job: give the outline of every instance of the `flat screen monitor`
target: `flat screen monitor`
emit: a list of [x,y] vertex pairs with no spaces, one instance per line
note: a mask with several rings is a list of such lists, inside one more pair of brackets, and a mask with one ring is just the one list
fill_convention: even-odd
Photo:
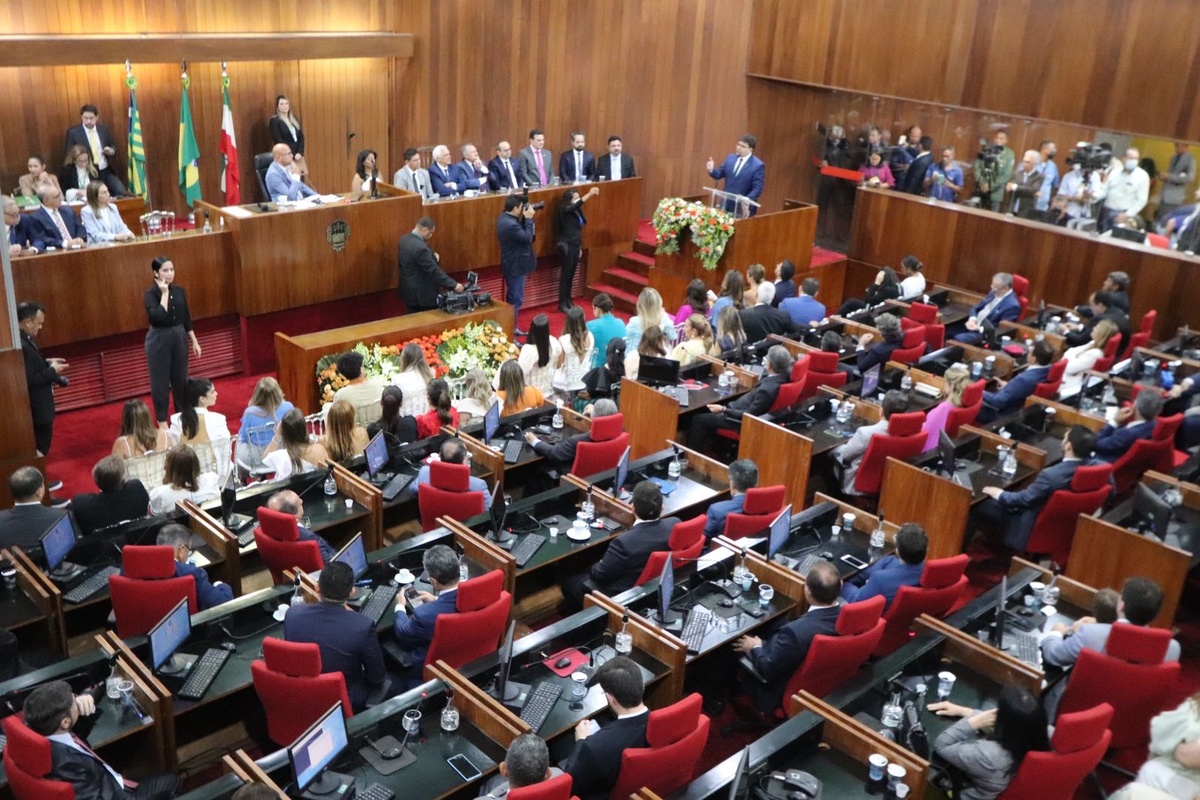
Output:
[[62,564],[76,543],[74,528],[69,513],[64,513],[54,524],[51,528],[42,535],[41,542],[49,570],[54,571]]
[[942,374],[952,364],[962,361],[964,351],[962,347],[956,345],[952,345],[934,351],[919,358],[916,364],[918,369],[928,372]]
[[231,470],[222,488],[220,498],[221,506],[222,520],[226,527],[230,527],[233,518],[235,505],[237,497],[237,488],[236,484],[235,471]]
[[335,704],[287,749],[288,760],[292,769],[297,793],[306,791],[330,764],[343,752],[348,743],[344,713],[340,702]]
[[994,627],[991,633],[990,644],[998,649],[1002,649],[1005,618],[1005,607],[1007,599],[1007,575],[1003,575],[1001,580],[999,597],[996,604],[995,611]]
[[623,489],[628,476],[630,461],[631,448],[627,447],[622,454],[617,464],[614,485],[614,496],[618,496]]
[[373,479],[388,462],[389,458],[387,443],[381,430],[368,443],[364,451],[368,475]]
[[944,429],[939,431],[938,442],[938,448],[941,460],[941,468],[944,474],[952,478],[955,473],[955,446],[953,441]]
[[769,529],[768,544],[768,557],[774,557],[781,550],[788,540],[792,515],[792,507],[789,503],[772,522]]
[[985,347],[995,348],[999,342],[999,334],[996,326],[988,320],[985,319],[980,322],[980,328],[982,336],[982,340]]
[[337,554],[334,560],[348,565],[352,568],[355,580],[360,579],[367,570],[368,565],[362,533],[358,532]]
[[187,598],[184,598],[161,620],[149,631],[149,641],[151,664],[152,670],[161,670],[190,635],[191,629]]
[[1118,225],[1111,228],[1112,237],[1139,244],[1144,244],[1146,240],[1146,232]]
[[495,436],[500,424],[500,403],[496,402],[489,408],[484,417],[484,439],[485,443],[489,443],[494,440]]
[[511,678],[515,631],[515,619],[509,625],[503,642],[498,653],[499,665],[494,688],[494,695],[504,703],[512,704],[520,701],[522,695],[528,693],[530,685],[514,682]]
[[638,380],[646,385],[655,386],[665,386],[678,384],[679,379],[680,361],[668,358],[645,355],[641,355],[639,359],[638,372]]
[[1165,539],[1173,513],[1171,506],[1150,488],[1142,483],[1138,483],[1135,490],[1133,509],[1138,519],[1139,529],[1145,529],[1152,533],[1161,540]]
[[503,541],[508,537],[505,528],[505,521],[507,513],[507,509],[504,495],[501,484],[498,480],[492,492],[489,512],[492,532],[497,541]]
[[864,398],[870,397],[877,391],[882,368],[883,364],[877,364],[863,373],[862,389],[860,396]]
[[658,602],[658,611],[660,622],[665,625],[677,623],[679,619],[679,615],[672,611],[670,607],[674,590],[674,574],[673,561],[672,557],[666,557],[660,576]]
[[749,775],[749,756],[750,748],[748,746],[743,748],[733,779],[730,785],[728,800],[738,800],[746,795],[747,784]]

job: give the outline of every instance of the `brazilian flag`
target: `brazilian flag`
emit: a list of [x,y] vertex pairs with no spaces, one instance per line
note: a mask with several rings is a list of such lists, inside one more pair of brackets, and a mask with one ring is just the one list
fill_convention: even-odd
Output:
[[185,72],[182,79],[183,86],[182,91],[178,163],[179,185],[189,207],[194,207],[195,202],[201,199],[198,164],[200,153],[194,131],[188,95],[189,79]]

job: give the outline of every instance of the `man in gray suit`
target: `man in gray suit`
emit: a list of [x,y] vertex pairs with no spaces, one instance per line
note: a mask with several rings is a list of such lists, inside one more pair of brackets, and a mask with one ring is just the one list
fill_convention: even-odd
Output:
[[526,185],[536,187],[549,185],[555,176],[552,152],[544,147],[545,137],[543,130],[534,128],[529,133],[529,146],[521,150],[518,158],[520,169]]
[[1189,152],[1190,145],[1186,142],[1176,142],[1175,153],[1170,160],[1167,170],[1160,174],[1160,178],[1163,182],[1161,193],[1161,200],[1156,210],[1155,221],[1160,223],[1172,212],[1186,202],[1188,188],[1196,178],[1197,168],[1195,157]]
[[409,148],[404,151],[405,166],[396,172],[393,180],[393,184],[404,190],[422,195],[423,201],[433,200],[433,194],[429,172],[420,166],[420,158],[418,150],[414,148]]

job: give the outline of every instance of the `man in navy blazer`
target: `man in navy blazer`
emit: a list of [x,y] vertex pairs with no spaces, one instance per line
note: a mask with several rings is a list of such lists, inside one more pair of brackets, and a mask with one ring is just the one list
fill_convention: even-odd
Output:
[[895,536],[896,553],[880,559],[845,583],[841,592],[842,598],[848,602],[858,602],[882,595],[885,599],[885,610],[890,605],[901,587],[907,586],[918,587],[924,569],[928,543],[927,535],[920,525],[911,522],[901,525]]
[[491,191],[507,191],[524,187],[525,183],[520,164],[513,157],[510,143],[505,140],[498,143],[496,149],[496,156],[488,162],[488,183]]
[[1135,442],[1141,439],[1149,439],[1156,425],[1155,421],[1162,409],[1163,399],[1155,389],[1139,392],[1132,406],[1120,409],[1117,413],[1114,424],[1108,424],[1097,434],[1095,447],[1097,458],[1108,463],[1115,462],[1131,448]]
[[463,189],[459,188],[457,171],[452,163],[452,156],[449,148],[444,145],[436,145],[431,154],[432,161],[429,171],[433,192],[440,197],[449,197],[462,194]]
[[482,190],[486,191],[489,179],[489,170],[480,157],[476,146],[469,142],[462,145],[460,151],[462,160],[454,164],[451,172],[453,179],[461,192],[472,190]]
[[175,560],[175,577],[192,576],[196,586],[199,610],[206,610],[233,599],[232,587],[220,581],[213,583],[204,569],[188,562],[192,550],[190,545],[191,535],[187,528],[179,524],[171,523],[162,528],[156,538],[156,544],[172,547]]
[[808,277],[801,282],[801,295],[784,299],[778,306],[788,314],[796,326],[808,326],[826,317],[826,307],[816,299],[820,286],[819,282],[816,278]]
[[526,276],[535,270],[537,262],[532,246],[536,236],[535,211],[531,203],[526,203],[520,195],[510,195],[505,198],[504,210],[497,218],[496,232],[500,250],[500,264],[505,290],[505,301],[513,306],[514,336],[525,336],[525,332],[516,327],[520,309],[524,301],[525,284]]
[[562,182],[591,181],[596,179],[596,161],[594,155],[585,149],[586,139],[584,132],[575,130],[571,135],[571,149],[561,153],[559,164],[559,174]]
[[438,544],[428,549],[423,556],[423,567],[429,578],[433,592],[418,592],[412,614],[396,613],[393,632],[397,643],[409,662],[404,668],[418,676],[423,668],[428,647],[432,641],[437,617],[445,613],[457,613],[457,587],[459,580],[459,558],[449,546]]
[[273,162],[268,168],[264,177],[264,183],[268,194],[268,198],[273,201],[280,196],[285,196],[288,202],[294,202],[317,194],[315,190],[301,181],[298,176],[291,172],[290,168],[293,162],[293,154],[289,146],[284,143],[278,143],[272,149]]
[[572,777],[572,794],[583,800],[607,800],[620,772],[622,754],[626,749],[647,747],[645,735],[649,712],[643,700],[644,682],[640,668],[628,656],[614,656],[599,667],[596,677],[615,720],[601,727],[593,720],[585,719],[576,726],[574,748],[564,764],[564,771]]
[[718,429],[738,430],[744,415],[760,415],[766,413],[773,403],[781,386],[788,380],[794,360],[790,352],[781,345],[774,345],[768,351],[766,361],[766,373],[750,391],[726,405],[710,404],[707,412],[694,416],[689,435],[689,446],[700,452],[710,451]]
[[1038,341],[1029,351],[1027,357],[1028,366],[1008,381],[997,380],[998,391],[985,391],[983,397],[983,405],[977,417],[978,422],[987,423],[1007,413],[1020,409],[1038,384],[1046,380],[1054,354],[1052,347],[1046,341]]
[[983,321],[987,321],[996,328],[1003,321],[1017,321],[1020,314],[1020,303],[1012,287],[1012,276],[1008,273],[1000,272],[993,275],[990,293],[972,308],[971,315],[966,322],[966,330],[954,336],[957,341],[972,344],[979,344],[982,340]]
[[[706,164],[706,169],[712,178],[725,181],[724,191],[744,196],[755,201],[761,196],[765,174],[765,163],[752,153],[758,143],[755,136],[748,134],[738,140],[735,153],[730,154],[720,168],[715,168],[715,161],[710,157]],[[726,201],[725,211],[735,212],[734,201]],[[748,206],[748,215],[757,214],[757,206]]]
[[344,562],[333,562],[322,569],[318,583],[320,602],[291,606],[284,619],[284,637],[288,642],[315,643],[320,647],[323,673],[341,672],[345,678],[347,692],[354,710],[359,712],[367,705],[368,699],[379,700],[386,686],[387,675],[376,629],[370,618],[350,609],[345,603],[351,598],[354,587],[353,569]]
[[[34,234],[31,239],[40,241],[44,248],[52,247],[62,249],[68,246],[84,246],[87,237],[86,231],[73,210],[68,206],[63,204],[63,196],[61,190],[54,186],[43,185],[37,192],[42,206],[28,216]],[[59,225],[60,220],[66,231],[66,237]]]
[[713,503],[708,507],[704,532],[705,538],[710,539],[724,532],[727,517],[731,513],[741,513],[744,507],[745,493],[751,488],[757,487],[759,479],[758,468],[754,461],[749,459],[738,459],[729,464],[728,471],[731,499]]
[[8,244],[10,257],[15,257],[26,254],[36,254],[45,249],[45,243],[40,238],[40,232],[35,230],[33,222],[20,212],[20,208],[11,196],[5,195],[0,200],[3,206],[3,212],[5,223],[8,227]]

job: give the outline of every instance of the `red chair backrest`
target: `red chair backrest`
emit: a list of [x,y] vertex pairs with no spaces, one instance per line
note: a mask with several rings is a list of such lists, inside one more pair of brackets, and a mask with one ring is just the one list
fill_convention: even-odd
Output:
[[768,527],[778,513],[783,507],[786,494],[786,486],[777,486],[752,488],[746,492],[742,513],[728,513],[724,532],[725,537],[735,540],[756,534]]
[[1051,365],[1045,380],[1036,385],[1033,392],[1034,396],[1046,399],[1056,399],[1061,386],[1067,363],[1063,358]]
[[917,302],[912,302],[909,308],[908,317],[920,324],[937,324],[939,311],[936,305]]
[[818,372],[811,366],[805,379],[800,398],[802,400],[807,399],[816,395],[820,387],[825,386],[836,389],[846,385],[850,374],[846,372]]
[[439,614],[435,622],[434,635],[426,655],[426,664],[433,664],[439,659],[456,669],[480,657],[496,652],[501,638],[507,628],[512,608],[512,595],[503,589],[504,577],[502,570],[494,570],[481,576],[459,583],[456,594],[456,614]]
[[924,446],[926,435],[922,430],[925,418],[924,411],[894,414],[889,419],[888,433],[872,435],[857,473],[854,486],[857,493],[871,495],[879,493],[885,465],[888,457],[906,460],[920,454]]
[[802,380],[786,383],[781,385],[774,401],[769,409],[769,413],[773,413],[787,408],[799,402],[806,383]]
[[926,613],[939,618],[952,608],[969,582],[964,573],[970,558],[964,553],[950,558],[927,561],[923,570],[920,584],[916,587],[906,586],[900,588],[884,616],[886,627],[884,635],[874,652],[876,656],[887,655],[900,647],[908,640],[910,626],[919,615]]
[[1013,778],[998,800],[1023,800],[1036,797],[1040,800],[1071,800],[1084,779],[1099,765],[1112,740],[1112,732],[1108,729],[1114,713],[1113,707],[1106,702],[1087,710],[1061,715],[1056,723],[1050,751],[1032,751],[1026,754]]
[[[1068,684],[1058,707],[1060,716],[1090,709],[1101,703],[1108,703],[1115,709],[1110,727],[1113,733],[1112,748],[1144,748],[1149,739],[1151,718],[1159,713],[1175,689],[1180,669],[1179,662],[1161,662],[1171,638],[1168,630],[1147,628],[1126,623],[1115,623],[1111,628],[1104,652],[1088,649],[1082,650],[1068,679]],[[1158,654],[1157,662],[1151,657]]]
[[1113,463],[1113,477],[1118,495],[1131,490],[1145,472],[1152,469],[1166,473],[1173,469],[1174,444],[1172,440],[1155,438],[1152,433],[1151,438],[1135,441],[1129,450]]
[[789,382],[803,382],[808,373],[811,360],[810,356],[806,355],[803,357],[797,358],[794,362],[789,375]]
[[[1182,423],[1183,419],[1183,414],[1179,413],[1166,417],[1160,417],[1156,418],[1156,422],[1151,438],[1156,441],[1164,441],[1173,442]],[[1170,468],[1168,465],[1168,472]]]
[[809,374],[816,373],[830,374],[838,372],[839,358],[839,353],[822,351],[813,351],[808,353],[807,357]]
[[881,594],[867,600],[843,606],[838,616],[836,636],[818,635],[814,637],[804,661],[788,682],[783,693],[785,710],[788,704],[786,700],[803,689],[818,697],[823,697],[855,674],[880,643],[886,627],[882,614],[886,601]]
[[263,658],[251,663],[252,681],[266,713],[269,737],[278,745],[288,746],[333,705],[340,702],[347,719],[353,714],[343,674],[339,672],[322,673],[320,649],[316,643],[289,642],[273,637],[265,637],[262,646]]
[[1012,287],[1017,297],[1020,307],[1020,314],[1019,319],[1023,319],[1025,315],[1029,302],[1028,294],[1029,286],[1029,280],[1022,275],[1012,274]]
[[[890,360],[903,364],[913,364],[924,355],[927,347],[926,341],[922,338],[917,344],[911,347],[904,347],[898,348],[891,353]],[[920,331],[924,332],[923,326]]]
[[1025,549],[1028,553],[1049,554],[1056,563],[1065,566],[1068,558],[1079,515],[1095,513],[1106,501],[1111,491],[1109,480],[1114,467],[1109,463],[1078,467],[1069,488],[1055,491],[1037,516]]
[[571,468],[571,473],[584,478],[615,468],[629,442],[630,437],[628,433],[623,431],[623,414],[620,413],[592,419],[589,437],[590,441],[582,441],[577,444],[575,459]]
[[1122,360],[1129,358],[1136,348],[1148,346],[1150,338],[1150,333],[1142,331],[1134,332],[1129,338],[1129,341],[1121,356]]
[[470,467],[466,464],[453,464],[436,460],[430,464],[430,482],[418,485],[418,499],[423,531],[429,531],[438,527],[437,518],[443,516],[464,520],[483,513],[485,503],[483,491],[469,491]]
[[147,633],[182,599],[188,599],[189,615],[199,612],[195,580],[189,575],[175,577],[174,549],[168,545],[149,546],[127,546],[122,549],[123,575],[110,575],[109,586],[119,637],[127,638]]
[[2,723],[7,740],[3,753],[3,763],[8,783],[16,800],[74,800],[75,794],[71,784],[45,778],[52,766],[50,740],[28,728],[16,714],[4,718]]
[[299,541],[298,523],[294,515],[272,510],[264,506],[257,509],[259,525],[254,532],[254,537],[259,554],[271,573],[274,584],[279,585],[286,581],[283,571],[294,568],[309,573],[321,570],[323,566],[319,544],[315,541]]
[[912,348],[926,341],[924,325],[914,325],[907,328],[904,332],[902,341],[900,345],[901,348]]
[[705,542],[703,533],[706,521],[705,515],[700,515],[690,520],[677,523],[673,526],[668,539],[668,551],[658,551],[651,553],[646,565],[634,586],[640,586],[660,574],[668,555],[672,556],[673,566],[677,568],[688,560],[697,558],[701,555]]
[[663,797],[690,782],[706,743],[710,724],[709,718],[701,713],[702,697],[697,693],[693,693],[672,705],[649,713],[646,736],[649,747],[626,749],[622,755],[620,771],[615,785],[610,794],[610,800],[627,800],[634,792],[644,787]]
[[511,788],[507,794],[507,800],[572,800],[571,792],[573,780],[571,775],[565,772],[552,778],[525,787]]
[[1157,315],[1157,311],[1152,309],[1148,311],[1143,315],[1138,331],[1139,333],[1143,333],[1148,336],[1153,333],[1153,328],[1156,322]]
[[961,425],[973,423],[982,407],[983,394],[986,386],[986,380],[980,379],[968,385],[963,391],[961,407],[951,409],[947,417],[945,428],[947,434],[953,438],[957,436]]

